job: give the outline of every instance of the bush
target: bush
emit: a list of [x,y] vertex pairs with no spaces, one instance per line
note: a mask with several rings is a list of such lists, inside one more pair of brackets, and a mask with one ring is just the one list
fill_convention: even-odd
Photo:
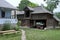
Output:
[[6,21],[3,25],[2,31],[10,30],[14,30],[18,31],[19,30],[19,26],[17,25],[15,26],[10,23],[10,21]]
[[21,25],[21,21],[18,21],[17,25],[20,26]]
[[13,29],[17,31],[20,29],[19,26],[16,25]]
[[3,31],[8,30],[12,29],[11,28],[11,23],[7,23],[7,22],[3,24],[3,30],[2,28]]

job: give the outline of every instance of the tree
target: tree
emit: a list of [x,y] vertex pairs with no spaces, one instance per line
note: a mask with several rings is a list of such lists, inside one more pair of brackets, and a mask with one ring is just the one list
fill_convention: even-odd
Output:
[[58,7],[56,6],[59,4],[59,0],[43,0],[46,1],[47,5],[46,9],[47,9],[53,13],[53,10]]
[[33,3],[28,0],[21,0],[21,2],[18,7],[19,10],[23,10],[23,8],[27,6],[34,7],[38,6],[38,5]]
[[57,16],[60,20],[60,12],[58,12],[53,15]]
[[39,5],[31,2],[30,2],[28,6],[31,7],[35,7]]

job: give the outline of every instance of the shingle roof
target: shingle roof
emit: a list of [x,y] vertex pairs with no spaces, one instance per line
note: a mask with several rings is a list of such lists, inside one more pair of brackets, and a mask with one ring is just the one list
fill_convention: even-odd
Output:
[[[54,14],[52,13],[44,8],[45,7],[39,6],[34,8],[28,7],[31,11],[32,10],[34,11],[30,13],[34,14],[41,13],[45,13]],[[19,15],[20,14],[24,14],[24,13],[20,11]]]
[[18,9],[16,8],[6,1],[4,0],[0,0],[0,7],[3,8],[7,8],[14,9]]
[[28,6],[27,6],[29,9],[33,11],[34,9]]
[[33,14],[38,13],[48,13],[52,14],[52,13],[43,7],[41,6],[36,7],[34,8],[34,12],[32,12]]
[[23,9],[26,10],[27,9],[31,11],[34,11],[34,9],[28,6],[27,6]]
[[53,17],[53,18],[60,22],[60,19],[58,17],[54,16]]

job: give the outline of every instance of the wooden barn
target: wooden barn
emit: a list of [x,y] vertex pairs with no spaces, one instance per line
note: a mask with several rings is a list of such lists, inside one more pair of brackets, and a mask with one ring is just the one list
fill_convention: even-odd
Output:
[[22,21],[21,22],[21,26],[25,26],[35,28],[43,28],[44,30],[45,26],[47,28],[54,28],[58,26],[58,19],[55,17],[54,17],[53,13],[52,13],[44,8],[45,7],[40,6],[33,8],[26,6],[28,7],[25,7],[23,11],[17,11],[17,16],[18,20]]

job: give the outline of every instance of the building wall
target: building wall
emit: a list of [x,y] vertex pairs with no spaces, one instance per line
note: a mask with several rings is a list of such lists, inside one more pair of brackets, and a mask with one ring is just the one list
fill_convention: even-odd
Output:
[[58,21],[55,19],[54,19],[52,15],[49,15],[47,21],[47,27],[49,28],[53,28],[58,26]]
[[29,28],[30,24],[30,20],[22,20],[21,23],[22,21],[21,26],[28,26]]
[[[11,13],[12,15],[11,11],[13,10],[9,9],[7,9],[3,8],[5,9],[1,8],[0,9],[0,24],[2,24],[6,22],[7,21],[11,22],[11,23],[15,24],[19,21],[15,18],[13,19],[10,17],[12,16]],[[5,12],[5,18],[2,18],[1,15],[1,10],[3,9]]]
[[39,14],[33,14],[31,15],[31,19],[39,19],[37,20],[42,19],[47,19],[48,14],[41,13]]
[[[27,18],[34,19],[47,19],[48,14],[47,16],[47,14],[41,14],[43,13],[39,14],[31,14],[31,16]],[[24,17],[24,14],[20,14],[22,15],[17,15],[17,18],[20,19],[25,19],[23,18],[28,19]]]
[[[31,14],[31,16],[30,16],[32,18],[28,19],[29,21],[28,22],[26,18],[24,19],[24,15],[20,15],[19,18],[22,19],[22,25],[24,25],[24,26],[26,25],[29,26],[30,23],[30,20],[33,20],[36,21],[36,20],[46,20],[46,26],[49,28],[50,27],[50,28],[53,28],[54,26],[57,26],[58,22],[53,18],[53,15],[49,14],[49,13]],[[23,20],[25,20],[23,21]]]

